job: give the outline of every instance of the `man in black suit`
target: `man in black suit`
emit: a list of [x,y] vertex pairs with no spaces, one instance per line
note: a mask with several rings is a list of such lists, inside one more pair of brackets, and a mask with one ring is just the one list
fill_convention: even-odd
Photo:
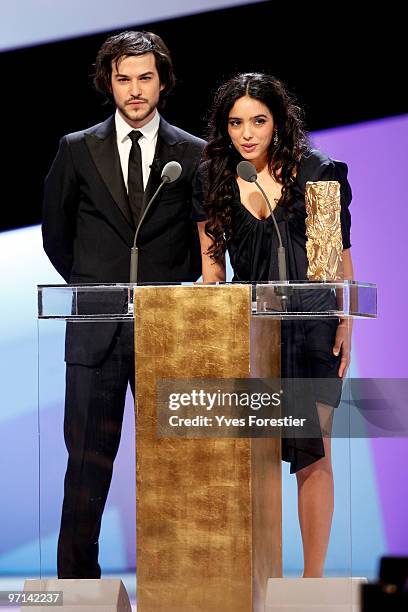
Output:
[[[45,182],[43,217],[43,246],[54,266],[67,282],[76,284],[129,282],[130,254],[136,228],[147,202],[158,186],[162,169],[169,160],[178,161],[182,167],[181,179],[165,186],[144,219],[138,238],[139,256],[139,282],[172,282],[197,280],[201,272],[199,243],[191,217],[192,184],[205,142],[167,123],[156,110],[174,85],[174,74],[168,49],[157,35],[146,32],[124,32],[110,38],[102,45],[96,60],[95,84],[116,106],[116,113],[101,124],[62,138],[58,152]],[[133,326],[129,323],[82,323],[68,325],[66,339],[66,360],[67,364],[64,432],[69,456],[64,488],[64,499],[58,547],[58,577],[63,578],[99,578],[101,571],[98,562],[98,540],[102,516],[111,480],[113,464],[119,444],[126,391],[129,382],[134,394]]]

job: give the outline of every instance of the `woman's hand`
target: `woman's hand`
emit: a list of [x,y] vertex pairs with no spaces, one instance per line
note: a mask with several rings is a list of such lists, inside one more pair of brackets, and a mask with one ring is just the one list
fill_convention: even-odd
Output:
[[336,357],[341,353],[341,359],[338,374],[340,378],[344,378],[347,370],[350,363],[351,345],[352,321],[343,319],[338,326],[336,332],[335,342],[333,348],[333,353]]
[[[350,362],[351,346],[351,340],[353,320],[351,319],[340,319],[340,322],[337,328],[336,333],[335,341],[333,349],[333,353],[337,356],[341,353],[341,359],[338,374],[340,378],[344,378]],[[343,280],[352,280],[354,277],[354,273],[351,252],[351,248],[347,249],[344,249],[342,255]],[[341,300],[337,307],[341,310],[343,309],[343,296],[339,291]]]

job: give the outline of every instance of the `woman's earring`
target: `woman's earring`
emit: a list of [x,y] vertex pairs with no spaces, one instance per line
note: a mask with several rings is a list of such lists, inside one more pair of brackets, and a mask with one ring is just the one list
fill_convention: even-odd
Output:
[[278,142],[278,135],[277,130],[274,131],[273,142],[274,146],[277,146]]

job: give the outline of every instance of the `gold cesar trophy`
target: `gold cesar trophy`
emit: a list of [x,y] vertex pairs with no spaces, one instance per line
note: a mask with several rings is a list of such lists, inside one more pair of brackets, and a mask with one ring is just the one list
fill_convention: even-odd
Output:
[[306,248],[308,263],[307,276],[309,280],[334,281],[342,279],[342,250],[343,250],[340,219],[340,185],[338,181],[322,181],[312,182],[308,181],[306,185],[305,193],[306,213],[306,233],[307,237]]

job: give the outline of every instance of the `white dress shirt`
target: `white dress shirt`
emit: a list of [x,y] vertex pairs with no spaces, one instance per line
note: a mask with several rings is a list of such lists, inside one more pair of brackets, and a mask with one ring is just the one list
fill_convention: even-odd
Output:
[[[160,116],[156,109],[154,117],[145,125],[141,128],[136,129],[142,134],[138,142],[141,148],[143,180],[145,190],[150,174],[150,167],[153,161],[157,140],[158,131],[160,120]],[[130,150],[132,145],[132,140],[128,137],[129,133],[135,129],[130,126],[116,110],[115,117],[115,122],[117,139],[117,143],[120,159],[123,176],[126,187],[128,190],[128,163]]]

